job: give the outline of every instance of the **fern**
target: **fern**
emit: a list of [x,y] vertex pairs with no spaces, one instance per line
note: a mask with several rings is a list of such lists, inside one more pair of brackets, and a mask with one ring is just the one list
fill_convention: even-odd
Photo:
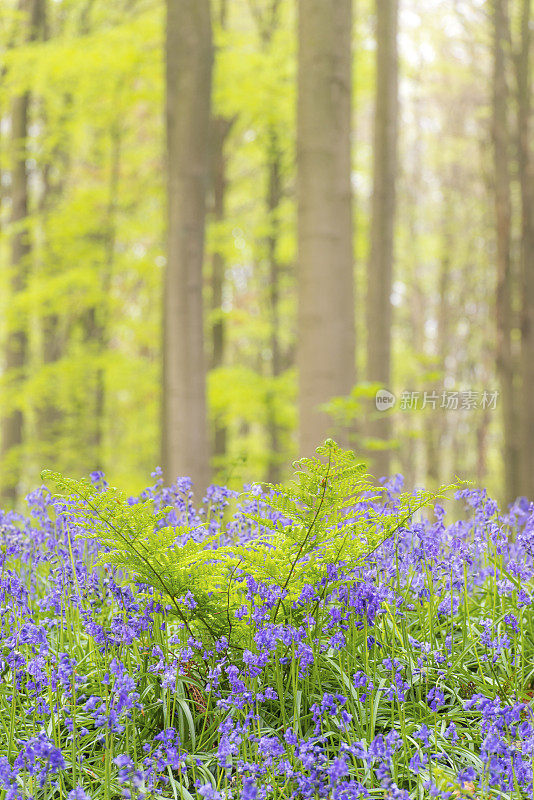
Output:
[[192,530],[186,525],[171,527],[163,525],[172,508],[155,509],[152,499],[131,505],[123,493],[114,488],[98,489],[88,480],[74,480],[49,471],[42,472],[43,480],[53,482],[63,497],[68,497],[67,511],[81,536],[99,540],[102,546],[99,562],[123,570],[153,589],[169,603],[191,634],[212,639],[225,635],[239,649],[242,627],[235,619],[235,611],[243,602],[243,589],[238,577],[249,574],[258,582],[277,589],[279,598],[271,612],[271,622],[277,621],[282,611],[287,618],[305,583],[314,584],[326,576],[328,565],[342,563],[346,572],[355,569],[401,527],[407,524],[415,512],[442,496],[443,490],[402,495],[392,504],[384,503],[385,487],[375,487],[353,452],[339,448],[331,439],[316,450],[317,456],[296,461],[294,479],[286,486],[265,485],[257,511],[243,514],[256,528],[256,535],[251,541],[219,547],[220,535],[204,537],[200,543],[191,538]]
[[[132,573],[137,580],[154,588],[159,593],[169,599],[192,636],[193,631],[177,599],[191,589],[196,576],[185,573],[185,569],[199,545],[191,540],[179,548],[175,547],[179,534],[190,534],[189,528],[158,527],[173,509],[167,506],[156,511],[152,500],[146,499],[131,506],[123,492],[111,487],[100,490],[87,479],[76,480],[45,469],[41,474],[42,480],[54,483],[62,496],[70,500],[64,514],[75,524],[78,536],[88,539],[98,539],[103,549],[96,564],[112,566]],[[212,635],[216,635],[206,620],[204,626]]]

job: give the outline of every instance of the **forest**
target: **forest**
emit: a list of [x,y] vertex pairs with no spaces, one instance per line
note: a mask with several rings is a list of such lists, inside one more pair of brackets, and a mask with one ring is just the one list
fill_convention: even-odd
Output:
[[[169,14],[159,0],[5,0],[0,10],[2,67],[0,92],[1,180],[1,484],[3,504],[11,507],[36,485],[43,466],[79,476],[100,469],[114,482],[138,491],[158,463],[168,478],[189,474],[203,488],[212,480],[235,487],[248,480],[285,480],[292,459],[311,453],[328,435],[357,451],[377,477],[402,473],[406,486],[435,486],[456,476],[472,478],[504,502],[534,494],[534,299],[532,81],[532,12],[530,0],[381,0],[304,3],[299,23],[293,0],[222,0],[170,3]],[[394,395],[380,407],[376,392]]]
[[0,0],[0,800],[534,800],[534,494],[534,187],[533,0]]

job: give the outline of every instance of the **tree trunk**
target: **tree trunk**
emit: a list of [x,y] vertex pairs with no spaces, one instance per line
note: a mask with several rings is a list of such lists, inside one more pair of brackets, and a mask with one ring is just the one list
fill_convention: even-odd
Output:
[[[275,380],[281,373],[283,369],[280,345],[280,266],[277,253],[280,233],[279,208],[283,194],[281,167],[282,156],[278,132],[275,124],[271,122],[268,126],[266,136],[266,157],[267,179],[266,204],[269,231],[266,242],[266,254],[268,270],[269,293],[270,363],[270,378],[274,379],[266,394],[266,413],[268,445],[267,482],[275,484],[281,481],[281,433],[277,417],[277,393]],[[267,51],[271,45],[279,23],[280,0],[271,0],[261,9],[253,3],[250,7],[256,22],[263,50]]]
[[164,289],[163,341],[162,461],[166,480],[172,480],[178,475],[191,477],[197,491],[202,492],[209,482],[209,452],[207,432],[202,288],[206,189],[208,178],[208,132],[210,112],[212,45],[210,10],[209,0],[167,0],[166,73],[167,100],[166,105],[168,172],[168,253]]
[[[437,367],[441,372],[442,378],[429,386],[429,390],[440,397],[445,382],[447,357],[449,353],[451,332],[449,323],[451,318],[450,288],[451,280],[451,261],[453,250],[454,209],[450,191],[447,186],[443,186],[442,238],[438,287],[437,332],[436,350],[437,360]],[[426,419],[425,434],[425,439],[427,446],[427,474],[431,487],[443,482],[444,464],[444,451],[448,418],[446,410],[440,407],[442,403],[438,402],[435,409],[430,409]]]
[[[58,394],[58,388],[53,380],[48,380],[44,391],[38,400],[37,415],[38,436],[41,443],[40,456],[43,460],[43,464],[53,463],[54,450],[57,446],[63,416],[61,411]],[[43,365],[50,365],[58,361],[63,355],[65,343],[59,313],[47,311],[42,316],[40,322],[42,337],[42,359]],[[47,262],[46,250],[47,246],[46,237],[47,222],[50,215],[53,211],[53,196],[57,195],[59,187],[52,187],[50,181],[51,160],[44,164],[42,171],[42,191],[39,203],[41,245],[44,255],[44,263],[38,266],[46,274],[50,268]],[[46,129],[46,118],[43,118],[43,125]]]
[[96,371],[95,402],[94,450],[96,458],[95,467],[99,469],[104,469],[104,447],[106,396],[106,372],[103,360],[109,348],[111,315],[109,300],[113,276],[117,235],[117,216],[119,200],[119,190],[121,163],[121,149],[122,145],[120,123],[113,123],[110,138],[110,166],[108,190],[107,218],[104,233],[105,250],[104,255],[104,269],[102,279],[103,298],[98,310],[95,341],[99,361]]
[[[29,268],[29,256],[31,251],[28,227],[29,185],[26,157],[28,120],[30,95],[28,91],[14,98],[11,113],[11,130],[13,161],[11,176],[11,209],[10,224],[13,228],[11,243],[11,274],[10,287],[13,298],[25,290]],[[7,333],[5,347],[5,370],[10,398],[13,405],[2,418],[1,457],[3,478],[2,487],[2,501],[13,504],[17,499],[21,470],[21,448],[23,441],[23,413],[20,403],[21,386],[23,381],[27,352],[27,335],[24,318],[19,317]],[[34,41],[38,33],[42,8],[39,0],[20,0],[18,7],[24,21],[25,31],[23,40],[27,42]]]
[[512,502],[518,494],[519,486],[518,452],[516,438],[516,410],[515,405],[513,356],[511,339],[512,315],[511,224],[508,111],[509,94],[507,82],[505,48],[509,38],[509,26],[506,0],[492,0],[493,8],[493,114],[492,127],[494,158],[494,184],[497,248],[496,322],[497,328],[497,347],[496,360],[501,389],[504,435],[505,502]]
[[[376,0],[376,84],[373,161],[373,187],[370,244],[367,281],[367,381],[381,383],[386,389],[391,390],[391,340],[392,308],[390,300],[392,287],[394,234],[398,98],[397,39],[398,12],[398,0]],[[391,437],[390,415],[383,412],[377,416],[376,412],[370,422],[369,434],[374,438],[386,441]],[[373,469],[378,477],[390,474],[390,453],[387,448],[375,451],[373,458]]]
[[[332,432],[329,417],[318,407],[334,396],[348,394],[355,382],[355,354],[351,166],[351,51],[352,15],[351,0],[298,0],[298,17],[297,189],[298,273],[298,330],[297,363],[299,375],[299,453],[308,456]],[[342,442],[347,436],[334,432]]]
[[[42,188],[39,203],[39,224],[43,262],[37,266],[47,276],[51,273],[53,257],[48,258],[46,234],[48,221],[54,209],[54,201],[61,196],[70,157],[62,145],[58,142],[42,166],[41,174]],[[60,398],[55,380],[49,379],[39,401],[36,413],[38,437],[41,445],[38,451],[42,465],[53,464],[56,458],[58,444],[61,434],[63,415]],[[42,347],[41,356],[43,365],[52,365],[60,360],[65,350],[65,336],[62,328],[60,314],[46,309],[41,318]],[[47,41],[49,37],[49,30],[46,0],[42,0],[41,29],[41,41]],[[65,168],[54,183],[51,179],[51,168],[60,164]],[[48,131],[48,121],[45,106],[42,115],[43,130]],[[67,95],[64,105],[68,106],[69,100]]]
[[121,153],[121,131],[118,123],[114,123],[110,132],[110,163],[109,167],[108,200],[106,207],[106,218],[103,224],[101,238],[103,249],[102,267],[98,276],[101,294],[99,302],[88,309],[85,322],[85,336],[93,361],[91,371],[91,388],[93,400],[87,425],[89,449],[91,461],[89,466],[93,470],[104,470],[105,407],[106,403],[106,374],[104,359],[109,347],[110,333],[109,328],[111,319],[109,300],[114,268],[117,228],[117,210],[119,198],[119,188]]
[[[434,394],[439,398],[444,384],[445,370],[450,333],[449,328],[449,322],[451,311],[449,299],[450,289],[450,274],[453,240],[451,228],[452,214],[451,204],[447,196],[444,201],[443,230],[443,243],[441,249],[440,267],[438,285],[437,336],[436,347],[437,367],[441,372],[443,378],[428,385],[427,391]],[[429,407],[425,422],[424,442],[426,447],[427,481],[429,488],[434,487],[440,483],[443,470],[443,451],[447,417],[447,412],[441,408],[439,399],[434,407]]]
[[[211,204],[210,211],[216,223],[221,223],[225,220],[226,208],[227,170],[226,141],[235,120],[218,115],[211,118],[210,125],[210,184]],[[226,346],[226,328],[222,308],[226,264],[223,247],[216,247],[211,260],[211,311],[213,318],[211,329],[211,350],[210,369],[216,369],[223,366]],[[216,418],[214,422],[212,443],[213,469],[222,476],[227,450],[227,438],[228,432],[225,424]],[[217,10],[211,12],[218,21],[220,29],[225,31],[227,23],[227,0],[221,0]]]
[[[407,142],[404,154],[405,168],[403,172],[403,190],[405,201],[399,211],[403,218],[411,245],[404,266],[404,278],[407,288],[407,318],[409,335],[408,344],[412,353],[423,353],[425,345],[425,316],[428,305],[422,273],[423,265],[422,245],[419,233],[420,227],[420,208],[418,201],[424,190],[423,163],[423,130],[422,126],[423,112],[420,96],[415,96],[412,100],[411,112],[415,126],[411,138]],[[404,477],[406,490],[411,490],[425,480],[420,468],[423,450],[421,412],[399,415],[398,430],[403,443],[399,451],[400,470]]]
[[521,275],[522,297],[521,330],[521,381],[522,385],[521,408],[521,478],[520,492],[534,501],[534,155],[532,151],[532,111],[531,14],[531,0],[522,0],[521,10],[520,45],[516,60],[517,90],[518,96],[518,150],[521,204]]
[[[232,126],[233,121],[219,116],[211,119],[211,177],[213,204],[212,211],[214,220],[220,223],[225,219],[225,198],[227,182],[226,169],[225,143]],[[225,349],[226,335],[225,326],[222,311],[223,289],[225,272],[225,258],[223,254],[223,248],[216,248],[212,257],[211,294],[211,311],[215,315],[211,330],[211,340],[212,350],[210,368],[215,369],[223,366]],[[227,449],[227,427],[215,418],[213,436],[214,469],[219,470],[223,467]]]
[[[267,255],[269,271],[270,329],[271,377],[275,380],[282,372],[280,341],[280,315],[279,311],[280,289],[279,283],[280,269],[277,253],[279,238],[279,207],[282,197],[281,164],[281,154],[276,130],[272,127],[269,132],[267,207],[269,218],[269,234],[267,242]],[[269,442],[268,467],[267,480],[275,485],[281,478],[281,452],[280,433],[276,411],[276,392],[274,387],[267,394],[267,423]]]

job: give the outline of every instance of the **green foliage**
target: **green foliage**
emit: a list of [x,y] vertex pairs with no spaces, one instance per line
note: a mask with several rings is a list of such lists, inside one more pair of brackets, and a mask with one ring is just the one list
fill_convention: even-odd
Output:
[[[142,583],[151,587],[168,602],[191,632],[197,635],[215,637],[225,635],[239,648],[240,631],[234,612],[243,602],[244,590],[238,577],[244,574],[278,592],[278,601],[271,613],[272,622],[295,617],[294,605],[305,585],[315,584],[327,575],[327,565],[343,564],[345,570],[354,570],[384,542],[410,521],[418,510],[433,503],[442,493],[423,491],[401,495],[395,502],[387,503],[386,488],[374,486],[353,451],[342,449],[331,439],[317,449],[317,456],[296,461],[293,479],[287,486],[266,484],[263,493],[252,491],[247,499],[257,501],[247,506],[258,509],[245,511],[243,518],[254,526],[252,540],[219,546],[221,531],[196,541],[188,524],[161,527],[171,508],[155,509],[153,499],[131,505],[124,494],[115,488],[98,489],[89,480],[75,480],[50,471],[43,472],[43,479],[53,483],[69,501],[70,514],[80,530],[80,535],[100,540],[103,548],[98,563],[126,571]],[[359,510],[358,501],[363,499],[379,503],[375,509]]]
[[[0,51],[2,55],[0,163],[4,186],[0,206],[0,343],[22,323],[28,334],[28,361],[22,375],[4,372],[0,381],[0,404],[6,412],[23,411],[25,442],[0,465],[4,484],[8,472],[20,473],[19,495],[34,485],[43,462],[66,474],[84,474],[101,467],[113,482],[139,492],[158,456],[161,379],[160,302],[165,261],[164,76],[164,4],[159,0],[46,2],[46,25],[34,42],[23,43],[27,15],[16,0],[5,0],[0,9]],[[208,377],[209,424],[226,426],[226,451],[212,464],[222,479],[231,469],[234,483],[276,474],[270,467],[296,458],[296,205],[295,200],[296,6],[288,0],[233,0],[212,4],[214,37],[213,115],[232,122],[224,148],[226,174],[223,218],[213,213],[213,187],[209,188],[205,267],[207,355],[211,327],[219,320],[225,325],[223,362]],[[406,390],[496,388],[491,328],[495,272],[487,266],[495,238],[487,203],[488,165],[479,163],[486,135],[488,64],[482,6],[463,18],[467,36],[448,36],[450,9],[420,4],[403,24],[403,43],[399,51],[407,89],[399,151],[398,196],[391,391]],[[445,475],[487,473],[493,492],[501,485],[499,414],[487,418],[469,411],[437,412],[393,414],[393,469],[403,473],[409,486],[429,482],[423,471]],[[363,0],[354,19],[354,152],[356,284],[365,287],[369,239],[369,204],[373,157],[371,115],[375,84],[375,3]],[[15,97],[29,93],[29,127],[25,143],[30,180],[28,230],[27,282],[23,291],[12,293],[10,174],[15,153],[9,118]],[[358,416],[360,437],[349,444],[372,453],[359,410],[364,393],[330,402],[334,421]],[[366,375],[364,293],[357,293],[357,375]],[[210,273],[215,252],[224,260],[222,302],[213,303]],[[269,206],[269,175],[275,164],[280,193],[274,208]],[[273,314],[271,288],[273,257],[278,277],[278,310]],[[280,352],[276,371],[273,362],[273,340]],[[274,448],[269,434],[277,428]],[[103,387],[103,404],[95,397]],[[240,475],[233,467],[242,458]]]
[[209,593],[202,587],[202,564],[210,560],[209,545],[214,543],[215,539],[205,538],[200,545],[191,538],[178,547],[177,540],[180,535],[188,536],[192,531],[186,526],[176,527],[161,527],[157,524],[164,521],[172,508],[164,507],[156,511],[153,499],[145,499],[131,506],[126,495],[116,488],[97,489],[88,479],[75,480],[45,469],[42,474],[43,480],[53,482],[60,491],[70,499],[69,516],[76,525],[81,537],[99,540],[103,548],[97,564],[127,570],[139,581],[152,587],[174,605],[177,614],[185,621],[185,614],[177,600],[189,591],[193,591],[196,599],[201,601],[194,617],[202,619],[209,632],[214,633],[206,618],[214,613],[214,602],[207,607]]

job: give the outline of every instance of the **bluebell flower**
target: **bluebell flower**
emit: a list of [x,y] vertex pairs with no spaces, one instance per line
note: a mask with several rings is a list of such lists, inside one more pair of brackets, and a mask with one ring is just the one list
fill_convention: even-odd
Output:
[[200,784],[197,788],[198,793],[206,800],[224,800],[222,795],[210,782],[205,784]]
[[519,626],[517,618],[516,618],[513,614],[509,613],[505,615],[504,620],[505,624],[509,625],[515,632],[519,632]]
[[446,738],[450,738],[453,743],[459,741],[459,736],[457,732],[456,726],[454,722],[451,722],[449,726],[445,730],[444,734]]
[[243,780],[243,787],[241,795],[241,800],[256,800],[258,793],[258,789],[256,784],[253,778],[248,777]]
[[462,784],[466,782],[472,782],[476,779],[477,775],[476,771],[473,767],[469,766],[458,772],[457,777],[458,781]]
[[340,779],[348,774],[349,770],[347,762],[344,757],[338,757],[333,760],[327,771],[331,783],[335,783]]
[[421,726],[415,734],[416,738],[422,741],[427,748],[429,745],[429,741],[431,732],[426,724],[422,724]]
[[82,787],[79,786],[71,790],[67,796],[67,800],[91,800],[91,796],[86,793]]
[[410,760],[409,765],[410,769],[417,774],[419,773],[420,769],[426,767],[428,764],[428,755],[423,752],[417,751]]

